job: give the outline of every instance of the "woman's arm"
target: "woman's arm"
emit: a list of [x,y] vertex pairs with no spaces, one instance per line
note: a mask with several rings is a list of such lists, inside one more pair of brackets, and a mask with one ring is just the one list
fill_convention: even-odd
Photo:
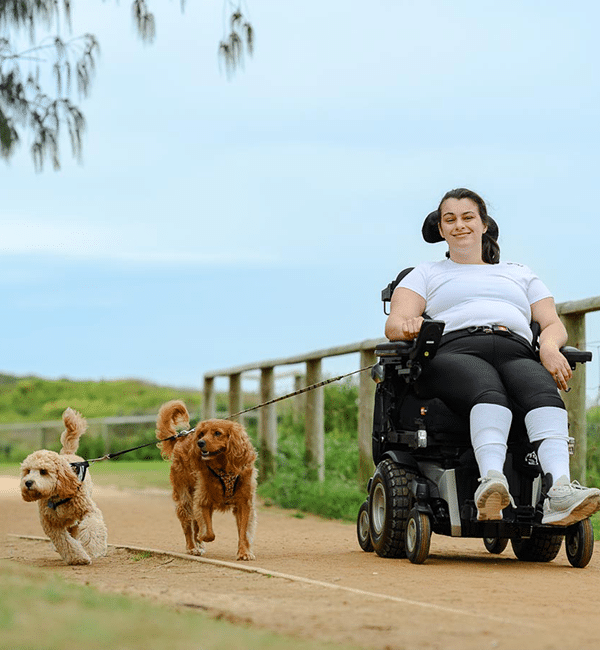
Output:
[[390,304],[390,314],[386,322],[385,329],[385,336],[390,340],[411,340],[417,337],[423,323],[423,319],[422,315],[425,310],[426,303],[425,299],[418,294],[411,290],[403,287],[397,287],[394,292]]
[[568,387],[567,382],[572,376],[572,371],[565,357],[560,352],[560,348],[567,343],[567,332],[557,313],[553,297],[548,297],[531,305],[532,318],[540,324],[541,332],[539,340],[540,348],[540,359],[543,365],[552,375],[558,387],[565,391]]

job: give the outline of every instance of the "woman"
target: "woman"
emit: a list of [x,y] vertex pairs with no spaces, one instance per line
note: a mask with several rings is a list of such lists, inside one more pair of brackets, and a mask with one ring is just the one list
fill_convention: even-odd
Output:
[[[502,519],[502,510],[512,501],[503,471],[512,416],[511,401],[523,409],[528,437],[536,449],[540,465],[551,486],[544,502],[542,523],[566,526],[586,518],[600,509],[600,490],[581,486],[569,479],[568,425],[566,409],[557,389],[565,390],[573,372],[559,348],[567,342],[567,333],[558,316],[552,295],[538,277],[526,266],[500,262],[497,225],[488,214],[485,202],[474,192],[461,188],[446,193],[436,211],[428,216],[423,226],[423,237],[430,243],[445,240],[448,246],[447,260],[420,264],[401,280],[392,297],[385,333],[389,340],[410,340],[416,338],[423,322],[423,315],[446,323],[440,349],[414,387],[420,396],[440,398],[455,411],[469,417],[471,438],[481,478],[475,497],[479,520]],[[539,363],[532,347],[531,320],[540,324]]]

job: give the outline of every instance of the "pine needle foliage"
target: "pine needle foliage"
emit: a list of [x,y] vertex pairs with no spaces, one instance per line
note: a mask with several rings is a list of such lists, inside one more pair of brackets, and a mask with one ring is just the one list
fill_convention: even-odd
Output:
[[[27,132],[31,142],[30,149],[36,171],[42,171],[48,161],[56,171],[61,167],[61,139],[68,136],[72,155],[78,162],[82,162],[83,138],[86,127],[85,117],[79,105],[72,100],[76,88],[78,102],[89,96],[101,44],[91,32],[73,37],[71,19],[73,0],[0,0],[0,156],[9,162]],[[222,0],[224,9],[230,12],[230,30],[220,43],[219,52],[228,76],[243,65],[245,53],[252,55],[254,46],[254,30],[239,6],[231,4],[231,0]],[[153,44],[158,27],[150,5],[161,0],[131,0],[132,17],[138,35],[144,44]],[[39,31],[44,31],[47,35],[38,41]],[[180,0],[181,11],[185,9],[185,0]]]

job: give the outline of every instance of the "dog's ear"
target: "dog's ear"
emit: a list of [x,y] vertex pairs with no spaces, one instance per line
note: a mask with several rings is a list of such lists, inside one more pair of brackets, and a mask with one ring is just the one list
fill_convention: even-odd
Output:
[[242,468],[253,463],[257,457],[256,452],[242,425],[232,422],[230,426],[230,434],[228,448],[228,459],[234,473],[240,472]]
[[81,481],[77,477],[76,472],[69,463],[61,459],[57,464],[57,493],[63,498],[67,498],[75,496],[81,485]]

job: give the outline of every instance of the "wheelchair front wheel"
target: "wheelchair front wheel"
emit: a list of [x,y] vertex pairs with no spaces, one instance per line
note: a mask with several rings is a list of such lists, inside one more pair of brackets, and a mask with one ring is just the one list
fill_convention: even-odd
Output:
[[369,498],[369,519],[371,538],[375,552],[381,557],[392,558],[406,557],[405,540],[406,524],[411,506],[410,484],[416,474],[387,458],[379,464],[372,479]]
[[374,549],[371,539],[368,508],[368,501],[366,501],[360,506],[357,519],[357,536],[359,544],[362,550],[366,552],[372,552]]
[[427,558],[429,554],[431,535],[431,523],[428,515],[413,508],[409,515],[406,526],[405,544],[406,554],[411,563],[418,564],[422,564]]
[[578,568],[584,568],[590,561],[593,553],[594,543],[594,534],[592,525],[590,519],[588,518],[568,527],[565,536],[565,546],[567,558],[572,566]]
[[484,545],[488,552],[494,554],[501,554],[506,548],[508,544],[509,540],[508,538],[490,537],[484,537],[483,540]]

